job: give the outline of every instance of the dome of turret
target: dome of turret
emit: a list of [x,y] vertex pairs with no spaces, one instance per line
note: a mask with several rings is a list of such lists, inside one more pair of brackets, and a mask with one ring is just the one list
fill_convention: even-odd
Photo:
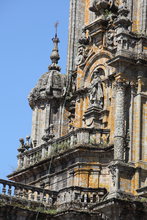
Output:
[[32,109],[37,105],[41,105],[46,103],[49,102],[50,99],[57,98],[57,99],[63,97],[65,92],[65,88],[66,76],[61,74],[60,72],[61,68],[58,65],[58,61],[60,58],[58,51],[58,46],[59,40],[57,36],[57,34],[54,35],[56,36],[52,39],[54,44],[54,48],[53,49],[50,57],[52,61],[52,63],[48,68],[48,72],[47,72],[41,76],[38,82],[34,88],[32,90],[28,97],[29,103]]

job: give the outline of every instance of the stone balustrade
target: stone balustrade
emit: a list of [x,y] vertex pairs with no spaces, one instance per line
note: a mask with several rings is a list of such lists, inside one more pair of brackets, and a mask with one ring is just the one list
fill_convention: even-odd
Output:
[[56,197],[57,193],[55,191],[51,191],[46,189],[41,188],[32,186],[19,183],[15,182],[13,182],[6,180],[0,179],[0,188],[1,190],[0,194],[15,198],[20,199],[28,200],[32,201],[41,202],[45,205],[53,206],[56,201]]
[[45,143],[38,147],[34,147],[34,148],[30,150],[26,150],[25,152],[19,154],[18,157],[18,170],[21,169],[28,167],[37,163],[52,156],[54,156],[65,151],[75,147],[77,145],[83,145],[87,144],[96,146],[101,145],[103,145],[101,137],[102,137],[102,134],[109,134],[109,130],[99,129],[81,128],[71,132],[64,136],[57,139],[53,139]]
[[75,186],[74,186],[72,187],[71,187],[61,190],[58,195],[59,195],[60,200],[57,199],[57,204],[59,208],[63,209],[64,205],[66,207],[68,204],[73,205],[73,208],[85,208],[83,209],[90,207],[90,206],[95,204],[103,200],[106,194],[107,194],[107,190],[104,188],[87,188]]
[[62,210],[65,208],[70,207],[77,209],[81,208],[82,209],[87,209],[99,202],[103,200],[107,194],[107,190],[104,188],[87,188],[75,186],[68,187],[58,191],[52,191],[45,189],[16,182],[0,179],[0,198],[6,201],[12,201],[16,203],[19,202],[25,204],[29,202],[35,202],[36,206],[41,204],[42,206],[47,207],[53,208],[58,207],[58,210]]

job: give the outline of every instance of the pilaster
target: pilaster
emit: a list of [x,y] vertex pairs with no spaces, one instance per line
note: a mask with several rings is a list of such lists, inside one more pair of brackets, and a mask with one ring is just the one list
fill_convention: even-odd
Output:
[[138,121],[136,127],[137,125],[138,130],[137,128],[136,135],[136,141],[135,154],[135,158],[134,158],[136,162],[140,160],[141,160],[142,156],[141,153],[142,155],[141,148],[141,136],[142,130],[141,132],[142,124],[141,126],[142,120],[142,106],[141,101],[142,97],[141,99],[142,82],[142,72],[139,72],[138,75],[138,88],[136,100],[137,108],[137,117]]
[[79,35],[80,37],[82,30],[83,25],[84,27],[85,9],[85,0],[70,0],[70,9],[69,26],[69,30],[68,43],[68,47],[67,64],[67,74],[70,70],[74,70],[75,66],[75,58],[77,54],[78,43]]

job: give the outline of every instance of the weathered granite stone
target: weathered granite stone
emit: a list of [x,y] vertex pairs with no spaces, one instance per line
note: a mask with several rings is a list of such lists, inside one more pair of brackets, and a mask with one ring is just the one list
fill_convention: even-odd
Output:
[[147,148],[147,78],[146,74],[147,66],[147,18],[146,1],[108,0],[70,0],[69,40],[67,64],[67,74],[61,75],[58,63],[59,57],[57,31],[53,39],[54,47],[50,57],[52,62],[48,68],[48,72],[42,75],[29,97],[29,103],[33,111],[32,124],[32,135],[25,140],[21,137],[18,158],[18,169],[8,176],[11,181],[0,180],[3,195],[0,195],[0,220],[8,219],[13,220],[49,219],[100,220],[125,220],[129,219],[136,220],[146,220],[147,212],[146,200],[147,196]]

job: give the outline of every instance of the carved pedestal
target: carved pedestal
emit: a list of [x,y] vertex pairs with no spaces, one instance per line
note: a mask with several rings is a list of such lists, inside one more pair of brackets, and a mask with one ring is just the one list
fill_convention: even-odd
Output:
[[84,120],[86,125],[91,128],[102,128],[103,120],[102,122],[103,116],[104,116],[108,114],[108,111],[107,110],[103,110],[100,108],[96,106],[91,106],[93,107],[89,107],[85,113],[84,115],[84,119],[82,120]]

